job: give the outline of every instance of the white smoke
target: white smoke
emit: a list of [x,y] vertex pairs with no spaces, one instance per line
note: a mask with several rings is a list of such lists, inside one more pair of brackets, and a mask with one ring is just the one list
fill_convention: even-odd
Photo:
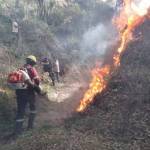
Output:
[[110,6],[115,6],[117,0],[96,0],[98,1],[107,2],[105,3],[112,5]]
[[89,29],[83,36],[83,41],[81,43],[81,55],[82,59],[86,60],[87,59],[91,56],[96,56],[100,57],[104,55],[109,47],[114,43],[116,35],[115,29],[112,25],[108,25],[100,24],[96,26]]
[[132,9],[139,15],[142,16],[147,14],[147,12],[150,7],[150,0],[133,0],[133,2],[131,4]]

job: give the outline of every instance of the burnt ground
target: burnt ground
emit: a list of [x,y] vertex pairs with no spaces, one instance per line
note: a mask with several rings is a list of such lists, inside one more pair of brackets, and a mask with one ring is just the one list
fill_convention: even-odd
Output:
[[70,128],[75,128],[82,132],[90,131],[94,134],[98,134],[105,138],[105,140],[110,142],[109,146],[113,149],[113,146],[110,145],[116,144],[116,150],[120,149],[124,150],[135,149],[147,150],[150,149],[150,87],[150,33],[150,21],[146,21],[145,23],[135,30],[135,35],[137,38],[139,34],[142,34],[142,38],[138,38],[129,44],[126,50],[122,56],[121,66],[113,75],[106,90],[101,94],[96,96],[93,104],[82,114],[77,117],[81,118],[76,120],[77,124],[82,126],[71,125]]

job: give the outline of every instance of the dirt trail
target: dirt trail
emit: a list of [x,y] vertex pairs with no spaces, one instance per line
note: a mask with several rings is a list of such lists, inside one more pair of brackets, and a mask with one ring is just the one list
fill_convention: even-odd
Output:
[[37,125],[38,126],[47,125],[49,124],[60,123],[66,118],[70,117],[72,114],[76,109],[82,96],[83,90],[83,84],[81,87],[81,83],[77,82],[75,83],[64,83],[66,84],[61,83],[57,84],[56,87],[50,89],[50,91],[47,96],[49,98],[39,98],[37,103],[38,107],[38,114],[36,119]]

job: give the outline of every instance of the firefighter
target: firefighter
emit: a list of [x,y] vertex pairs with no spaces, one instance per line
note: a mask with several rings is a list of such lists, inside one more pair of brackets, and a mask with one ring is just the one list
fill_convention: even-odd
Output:
[[50,79],[51,77],[52,85],[55,86],[55,77],[53,69],[53,66],[51,62],[48,58],[44,58],[42,61],[43,66],[43,70],[44,72],[48,72]]
[[17,22],[15,21],[13,21],[12,24],[12,33],[18,34],[19,30],[19,27]]
[[26,63],[23,68],[25,69],[27,73],[25,74],[24,75],[26,87],[25,85],[24,88],[20,89],[17,89],[16,92],[17,104],[17,108],[16,123],[15,130],[14,134],[17,135],[21,133],[22,133],[22,129],[24,120],[25,111],[27,104],[29,104],[30,114],[29,113],[28,124],[27,129],[33,129],[34,125],[34,122],[36,114],[36,110],[35,101],[36,103],[35,93],[41,94],[42,96],[42,92],[39,86],[40,82],[39,76],[34,66],[35,66],[37,61],[35,56],[31,55],[26,58]]
[[60,79],[59,80],[60,68],[59,61],[56,57],[54,65],[54,69],[55,77],[58,83],[59,83]]

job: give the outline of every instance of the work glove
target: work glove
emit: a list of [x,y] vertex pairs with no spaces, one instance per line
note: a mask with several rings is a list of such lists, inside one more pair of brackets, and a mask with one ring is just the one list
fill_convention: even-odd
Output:
[[41,89],[38,85],[34,85],[34,89],[37,94],[40,95],[41,95],[42,90]]
[[39,87],[41,86],[34,85],[34,89],[38,95],[42,96],[46,96],[47,92],[45,91],[41,91],[43,90]]
[[39,85],[35,84],[30,80],[26,80],[26,84],[28,84],[28,89],[33,90],[39,95],[44,96],[47,94],[46,92],[42,91]]
[[47,92],[45,91],[41,91],[40,95],[42,96],[46,96]]

